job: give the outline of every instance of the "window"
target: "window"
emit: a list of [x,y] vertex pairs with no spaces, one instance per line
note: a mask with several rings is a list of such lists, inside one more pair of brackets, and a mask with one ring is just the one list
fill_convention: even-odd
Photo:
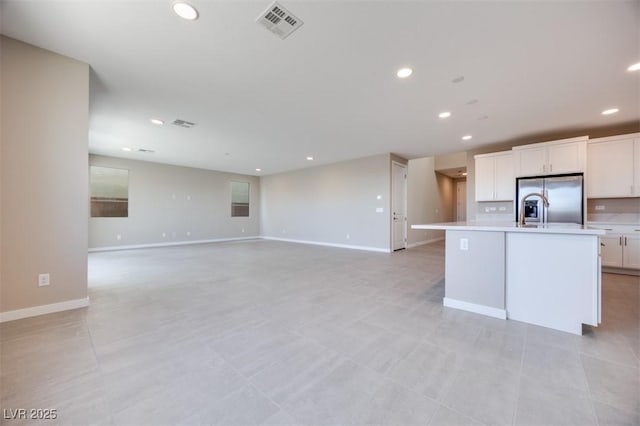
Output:
[[231,181],[231,217],[249,217],[249,200],[250,190],[248,182],[241,182]]
[[105,167],[91,166],[90,173],[91,217],[128,217],[128,170]]

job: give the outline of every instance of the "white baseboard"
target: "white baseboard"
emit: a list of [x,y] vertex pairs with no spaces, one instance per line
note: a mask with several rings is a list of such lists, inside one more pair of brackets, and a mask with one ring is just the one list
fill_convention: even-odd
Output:
[[445,297],[443,300],[443,306],[463,310],[484,315],[500,319],[507,319],[506,310],[471,303],[449,298]]
[[446,238],[442,237],[438,237],[440,238],[435,238],[427,240],[425,240],[409,244],[407,248],[412,248],[440,241],[442,241]]
[[263,237],[257,236],[250,236],[248,237],[222,238],[218,239],[198,240],[185,241],[161,243],[141,244],[131,245],[113,246],[89,248],[88,251],[91,252],[113,251],[120,250],[127,250],[134,249],[151,248],[175,246],[198,244],[214,243],[235,241],[259,239]]
[[305,244],[333,247],[351,249],[369,251],[386,253],[390,253],[392,251],[389,249],[379,248],[375,247],[365,246],[351,245],[331,243],[313,241],[290,239],[273,237],[263,236],[262,239],[269,240],[287,242]]
[[70,300],[68,301],[26,308],[10,311],[0,312],[0,323],[31,317],[52,313],[75,309],[89,306],[89,299],[87,296],[86,298]]
[[614,267],[610,267],[602,266],[602,271],[603,273],[607,273],[620,274],[625,275],[640,276],[640,270],[636,269],[627,269]]

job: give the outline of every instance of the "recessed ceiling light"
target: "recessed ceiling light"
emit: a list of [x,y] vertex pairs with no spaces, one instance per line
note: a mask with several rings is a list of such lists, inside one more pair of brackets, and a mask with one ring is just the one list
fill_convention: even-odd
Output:
[[406,78],[412,75],[413,71],[413,69],[411,68],[402,68],[397,71],[397,77],[402,78]]
[[159,119],[152,118],[151,120],[150,118],[150,122],[157,125],[163,125],[164,123],[164,121]]
[[180,17],[187,20],[195,20],[199,17],[198,12],[194,7],[187,3],[182,1],[175,1],[172,6],[175,13]]
[[640,70],[640,62],[634,64],[630,66],[629,66],[627,70],[630,71],[636,71]]
[[437,116],[440,118],[447,118],[451,116],[451,113],[447,111],[443,112],[442,112]]
[[122,149],[122,151],[128,152],[132,151],[132,149],[128,147],[124,147],[120,149]]
[[461,139],[466,141],[472,139],[472,135],[466,135],[462,137],[463,138]]
[[314,158],[312,156],[308,156],[307,155],[306,160],[311,161],[313,161]]
[[256,168],[255,171],[260,172],[261,170],[261,168]]
[[620,111],[619,110],[618,108],[612,108],[610,109],[605,110],[600,114],[605,115],[609,115],[614,114]]
[[466,172],[461,173],[462,176],[466,176],[469,174]]

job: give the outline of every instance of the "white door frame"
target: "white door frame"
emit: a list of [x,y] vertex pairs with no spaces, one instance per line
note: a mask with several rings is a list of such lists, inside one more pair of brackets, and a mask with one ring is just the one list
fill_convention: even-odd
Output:
[[[455,184],[456,189],[455,210],[455,220],[457,221],[461,220],[466,222],[466,211],[467,207],[466,204],[467,182],[466,180],[457,180]],[[464,205],[464,210],[461,215],[459,202],[460,200],[460,189],[463,184],[464,186],[464,196],[462,200]],[[459,217],[463,216],[463,218]]]
[[[408,248],[407,247],[407,173],[408,168],[407,165],[396,161],[392,161],[391,172],[391,216],[390,214],[391,222],[391,250],[394,251]],[[402,245],[395,245],[396,240],[395,229],[395,225],[394,227],[396,213],[394,210],[396,194],[394,190],[396,182],[395,183],[396,175],[394,171],[394,165],[404,169],[403,178],[403,188],[402,201],[404,213],[401,219],[403,221],[402,228]]]

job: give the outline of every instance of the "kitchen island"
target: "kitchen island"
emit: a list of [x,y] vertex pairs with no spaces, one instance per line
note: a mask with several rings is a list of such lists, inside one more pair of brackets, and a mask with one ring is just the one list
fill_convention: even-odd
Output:
[[445,296],[443,302],[445,306],[465,310],[498,318],[516,320],[576,334],[582,334],[582,324],[598,326],[601,316],[601,294],[599,248],[599,236],[604,234],[603,230],[575,224],[548,224],[519,226],[516,222],[483,223],[452,222],[434,224],[412,225],[412,229],[446,230],[445,273]]

